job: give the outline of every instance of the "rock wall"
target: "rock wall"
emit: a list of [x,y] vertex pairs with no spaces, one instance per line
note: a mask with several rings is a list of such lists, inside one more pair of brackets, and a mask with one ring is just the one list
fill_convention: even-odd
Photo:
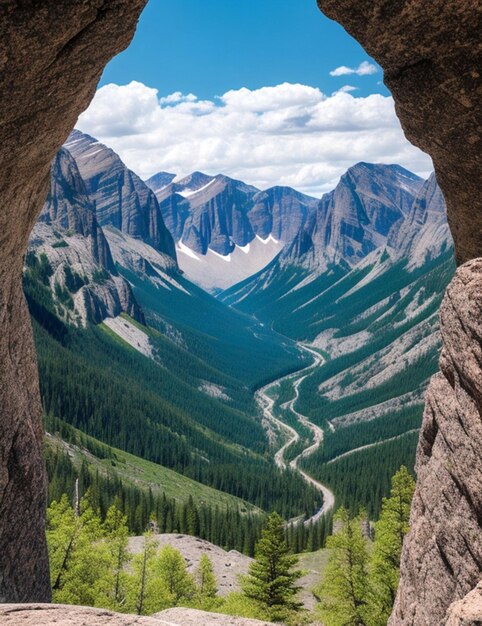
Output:
[[1,419],[0,458],[0,601],[45,601],[50,599],[50,585],[44,531],[46,481],[41,453],[42,439],[41,411],[36,362],[29,317],[21,287],[23,260],[30,232],[47,194],[51,161],[73,127],[79,114],[89,104],[104,66],[113,55],[127,46],[134,32],[138,16],[147,0],[91,0],[87,1],[47,0],[41,3],[7,0],[0,6],[0,75],[3,80],[0,95],[0,324],[2,335],[0,343],[0,397]]
[[[429,388],[423,426],[417,456],[418,479],[412,515],[412,527],[404,546],[400,587],[390,626],[433,626],[444,624],[449,605],[467,594],[482,576],[482,427],[482,349],[482,260],[461,267],[448,291],[442,311],[442,335],[444,343],[440,373],[435,376]],[[394,97],[397,114],[408,139],[432,156],[439,185],[445,197],[449,222],[455,243],[458,264],[482,255],[482,198],[479,187],[481,178],[481,118],[480,113],[482,52],[480,41],[482,26],[482,5],[469,0],[318,0],[319,9],[343,26],[384,69],[384,80]],[[454,605],[450,624],[482,623],[482,610],[477,621],[456,621],[460,606]]]
[[460,267],[447,290],[441,309],[440,318],[443,347],[440,362],[441,372],[433,377],[426,395],[426,405],[417,455],[417,486],[411,511],[411,530],[405,542],[402,565],[402,580],[394,612],[390,622],[390,626],[433,626],[444,623],[448,605],[455,599],[462,598],[478,584],[482,571],[482,299],[482,259],[475,259]]

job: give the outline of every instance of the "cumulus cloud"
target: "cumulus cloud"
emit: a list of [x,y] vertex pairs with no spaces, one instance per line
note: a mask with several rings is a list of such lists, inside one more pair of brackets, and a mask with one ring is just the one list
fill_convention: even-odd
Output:
[[352,92],[358,90],[358,88],[354,86],[348,84],[343,86],[334,92],[333,92],[332,96],[333,95],[337,93],[347,93]]
[[328,97],[316,88],[299,84],[285,84],[253,90],[245,88],[229,91],[212,101],[199,99],[192,94],[184,95],[178,92],[161,98],[156,90],[137,82],[122,86],[110,84],[99,89],[89,107],[79,118],[78,127],[114,149],[129,167],[145,178],[163,170],[186,175],[197,169],[212,174],[223,173],[263,188],[275,185],[289,185],[308,193],[318,196],[334,187],[340,175],[359,160],[398,164],[423,175],[431,171],[431,163],[428,157],[406,141],[396,117],[392,98],[376,94],[365,97],[355,97],[344,88]]
[[159,102],[160,106],[167,105],[177,104],[181,102],[193,102],[197,100],[197,98],[194,94],[190,93],[186,95],[182,94],[179,90],[165,97],[160,97]]
[[361,76],[372,75],[378,72],[377,66],[367,61],[363,61],[358,67],[354,68],[349,67],[345,66],[340,66],[329,72],[331,76],[336,77],[346,75],[356,75]]

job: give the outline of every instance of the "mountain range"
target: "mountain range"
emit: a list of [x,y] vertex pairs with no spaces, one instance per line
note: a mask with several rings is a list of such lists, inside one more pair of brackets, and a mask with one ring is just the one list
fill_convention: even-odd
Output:
[[[426,181],[397,165],[357,163],[344,174],[333,191],[316,200],[286,186],[261,190],[223,175],[209,176],[198,171],[182,179],[164,171],[143,182],[113,151],[88,135],[74,131],[52,164],[49,195],[31,237],[24,282],[37,339],[44,403],[50,413],[105,443],[163,465],[264,508],[275,505],[286,515],[312,511],[317,495],[296,475],[280,478],[268,454],[270,447],[252,394],[259,386],[310,363],[301,343],[323,355],[324,362],[298,383],[296,409],[325,430],[325,446],[301,462],[324,482],[356,481],[357,471],[346,471],[344,454],[380,442],[378,453],[385,476],[396,470],[387,440],[408,437],[404,462],[413,464],[414,442],[410,437],[420,424],[423,392],[439,358],[438,310],[442,295],[455,267],[443,199],[433,175]],[[353,485],[336,483],[339,494],[353,492]],[[366,451],[349,458],[363,465]],[[295,496],[286,499],[287,484]],[[367,493],[360,495],[360,504],[366,504]]]

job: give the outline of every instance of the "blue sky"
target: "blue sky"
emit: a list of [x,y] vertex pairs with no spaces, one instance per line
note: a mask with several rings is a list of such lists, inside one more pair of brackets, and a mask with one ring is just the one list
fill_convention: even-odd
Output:
[[375,93],[389,94],[382,82],[382,72],[360,77],[356,75],[331,77],[329,72],[339,66],[356,67],[362,62],[370,59],[361,46],[336,23],[330,20],[319,11],[315,0],[151,0],[142,14],[134,41],[128,49],[113,60],[106,68],[101,84],[112,83],[123,84],[135,80],[157,88],[162,95],[178,91],[186,93],[192,92],[201,98],[212,98],[229,90],[244,87],[252,89],[285,82],[298,83],[319,87],[324,93],[331,93],[348,81],[358,88],[357,96]]
[[315,0],[151,0],[142,14],[137,32],[131,45],[107,66],[93,101],[79,119],[78,127],[114,149],[128,166],[145,179],[161,170],[184,176],[198,169],[212,175],[223,173],[263,189],[275,185],[287,185],[318,197],[335,186],[341,175],[352,165],[360,161],[399,164],[425,177],[432,171],[430,159],[406,141],[395,113],[393,100],[383,84],[381,70],[341,27],[328,19],[318,10]]

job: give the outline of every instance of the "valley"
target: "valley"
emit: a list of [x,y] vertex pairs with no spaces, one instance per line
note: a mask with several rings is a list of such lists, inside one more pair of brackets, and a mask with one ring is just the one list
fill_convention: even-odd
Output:
[[[300,344],[300,347],[314,357],[312,364],[294,374],[289,374],[266,385],[257,391],[255,396],[265,420],[268,436],[272,437],[273,428],[284,431],[286,435],[286,440],[280,448],[274,453],[274,461],[280,469],[285,470],[288,466],[299,474],[306,482],[319,490],[322,495],[322,505],[313,515],[302,521],[307,526],[318,521],[324,515],[328,513],[333,509],[335,501],[333,492],[326,486],[299,467],[300,460],[309,457],[323,445],[324,434],[323,429],[311,422],[303,415],[296,410],[295,405],[299,397],[299,386],[308,375],[322,363],[323,359],[320,354]],[[294,392],[293,398],[282,405],[283,410],[290,411],[302,426],[311,430],[313,436],[311,441],[289,461],[285,460],[285,455],[291,447],[300,442],[300,434],[296,429],[275,416],[274,411],[276,389],[285,382],[289,382]]]
[[139,536],[152,524],[163,535],[188,535],[252,558],[267,517],[275,510],[282,516],[284,537],[293,552],[319,554],[331,532],[333,515],[342,505],[354,515],[363,507],[372,522],[378,517],[392,477],[403,464],[412,472],[425,389],[436,368],[439,353],[438,308],[455,266],[443,201],[434,176],[425,181],[396,165],[356,164],[345,173],[335,189],[318,200],[283,186],[262,190],[220,174],[212,176],[197,172],[183,178],[162,172],[144,183],[113,151],[86,134],[74,131],[52,164],[50,193],[31,237],[24,272],[24,290],[31,314],[37,348],[46,434],[45,453],[50,482],[49,501],[55,503],[78,488],[103,520],[114,504],[124,513],[129,534]]

